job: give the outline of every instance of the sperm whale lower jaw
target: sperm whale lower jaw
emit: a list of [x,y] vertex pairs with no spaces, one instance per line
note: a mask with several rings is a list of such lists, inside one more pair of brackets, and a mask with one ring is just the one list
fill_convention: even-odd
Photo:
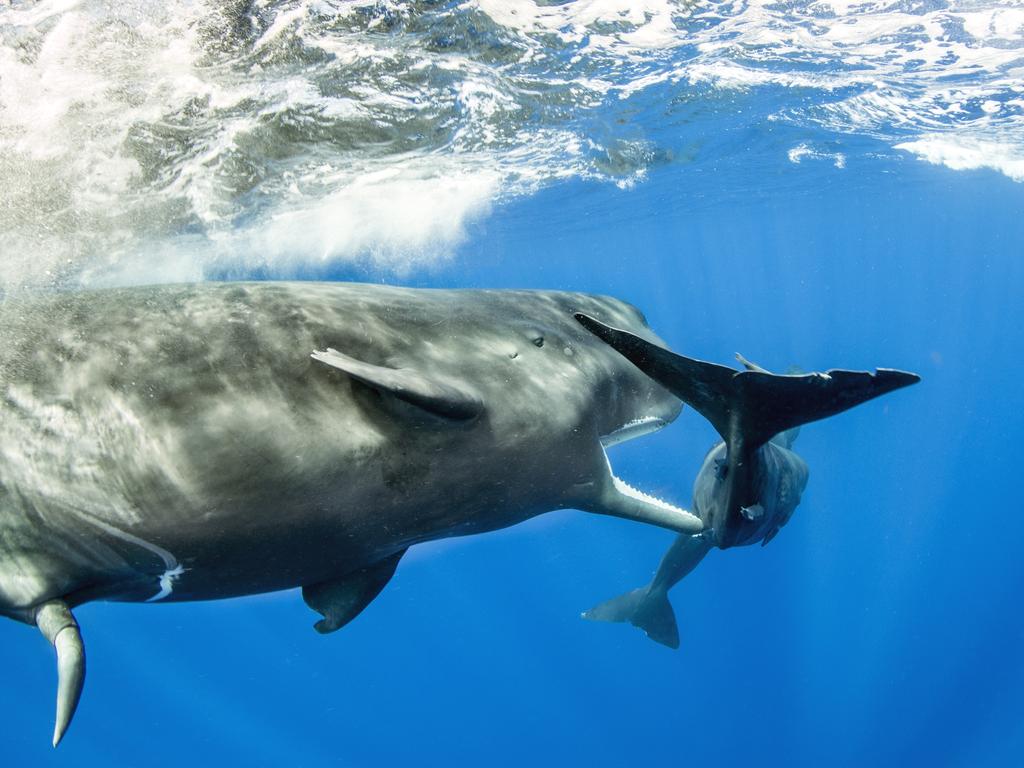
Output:
[[657,507],[665,511],[670,514],[689,515],[689,512],[664,500],[642,491],[630,485],[620,478],[612,474],[612,479],[615,489],[621,494],[637,501]]
[[687,511],[664,500],[639,490],[615,475],[608,455],[607,448],[618,443],[655,431],[666,425],[666,421],[656,417],[647,417],[631,421],[599,440],[608,471],[595,504],[591,507],[592,511],[656,525],[682,533],[694,534],[702,531],[703,525],[699,518]]

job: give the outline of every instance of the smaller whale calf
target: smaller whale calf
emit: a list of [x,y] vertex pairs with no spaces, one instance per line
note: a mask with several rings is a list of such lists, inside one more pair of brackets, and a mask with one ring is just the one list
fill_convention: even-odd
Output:
[[808,481],[808,465],[791,449],[800,426],[841,412],[879,396],[920,381],[916,374],[890,369],[879,369],[875,374],[841,370],[801,375],[775,375],[737,355],[744,367],[742,371],[682,356],[580,313],[576,319],[654,379],[709,420],[723,439],[706,454],[692,490],[694,511],[706,526],[699,533],[680,533],[664,555],[650,583],[586,610],[581,617],[592,621],[628,622],[643,630],[652,640],[674,649],[679,647],[678,627],[667,592],[695,568],[711,549],[770,542],[793,515]]

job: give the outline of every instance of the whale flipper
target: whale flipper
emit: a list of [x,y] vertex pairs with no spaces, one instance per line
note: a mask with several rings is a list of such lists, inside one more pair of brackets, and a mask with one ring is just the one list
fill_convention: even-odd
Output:
[[343,627],[362,612],[383,589],[392,577],[406,549],[389,557],[337,579],[325,581],[303,587],[302,594],[307,605],[325,617],[313,626],[321,634],[331,633]]
[[313,359],[342,371],[354,379],[381,392],[441,418],[457,421],[469,421],[479,416],[483,410],[483,404],[479,397],[450,383],[437,380],[411,369],[389,368],[360,361],[334,349],[330,348],[323,351],[315,351],[310,355]]
[[768,373],[740,358],[748,370],[738,371],[729,367],[697,360],[679,355],[628,332],[610,327],[582,313],[576,313],[577,320],[667,389],[707,418],[730,447],[742,443],[748,451],[754,450],[777,434],[801,425],[835,415],[876,397],[920,381],[916,374],[892,369],[880,368],[874,373],[834,369],[827,372],[798,375],[780,375]]
[[679,635],[675,616],[665,590],[657,589],[648,586],[639,588],[597,605],[581,614],[584,619],[596,621],[619,622],[629,622],[644,631],[649,638],[672,649],[679,648]]

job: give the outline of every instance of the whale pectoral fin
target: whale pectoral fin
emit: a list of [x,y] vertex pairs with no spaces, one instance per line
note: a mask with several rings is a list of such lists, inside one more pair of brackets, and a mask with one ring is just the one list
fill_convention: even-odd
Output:
[[768,370],[748,360],[739,353],[735,353],[735,357],[738,362],[743,365],[744,368],[749,371],[755,371],[765,373],[770,373]]
[[334,349],[329,348],[323,351],[315,351],[310,355],[313,359],[342,371],[354,379],[385,394],[396,398],[440,418],[457,421],[467,421],[478,417],[483,411],[483,404],[479,397],[453,384],[423,374],[411,369],[389,368],[360,361]]
[[326,634],[340,629],[361,613],[383,589],[392,577],[406,549],[396,554],[334,580],[325,581],[303,587],[302,594],[307,605],[325,617],[313,626],[320,634]]

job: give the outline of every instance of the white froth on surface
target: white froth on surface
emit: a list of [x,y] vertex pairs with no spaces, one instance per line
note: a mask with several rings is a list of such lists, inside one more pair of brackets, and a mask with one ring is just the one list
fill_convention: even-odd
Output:
[[503,178],[497,173],[484,170],[473,173],[453,164],[448,173],[432,165],[412,163],[405,168],[390,167],[355,175],[349,180],[321,179],[331,193],[295,200],[287,210],[278,210],[242,225],[201,238],[186,236],[166,243],[150,254],[153,258],[141,267],[136,260],[96,263],[84,278],[96,286],[120,286],[151,282],[184,282],[204,280],[211,271],[236,278],[259,273],[286,279],[330,269],[340,263],[356,261],[360,265],[405,276],[414,271],[443,263],[466,235],[466,226],[487,214]]
[[823,160],[830,161],[836,168],[841,169],[845,168],[846,164],[846,159],[844,153],[823,151],[813,148],[806,144],[802,143],[789,150],[787,154],[789,161],[797,165],[805,160]]
[[438,173],[436,168],[424,169],[424,175],[418,175],[414,169],[390,168],[362,175],[324,197],[271,216],[239,232],[226,235],[221,243],[222,259],[233,253],[243,260],[242,268],[277,266],[327,265],[355,254],[363,254],[377,265],[403,272],[441,260],[464,238],[467,223],[486,214],[502,180],[498,173],[484,171],[473,173],[454,167],[449,174]]
[[[329,0],[227,4],[210,0],[43,0],[0,5],[0,229],[5,251],[0,267],[0,292],[23,285],[198,278],[225,269],[258,269],[268,277],[359,262],[398,272],[443,263],[463,239],[466,225],[502,201],[572,177],[598,178],[629,188],[672,155],[629,131],[656,132],[674,124],[673,106],[703,99],[710,106],[693,116],[717,132],[716,97],[772,93],[748,118],[842,136],[867,136],[952,168],[989,168],[1019,181],[1024,145],[1024,10],[1018,0],[798,0],[782,4],[769,0],[581,0],[550,5],[528,0],[466,0],[441,6],[388,0]],[[621,128],[617,104],[649,97],[666,104],[661,114]],[[842,167],[848,155],[810,143],[789,149],[789,160],[823,159]],[[620,152],[630,142],[644,151]]]
[[945,166],[954,170],[966,170],[989,169],[995,170],[1018,182],[1024,182],[1024,155],[1019,148],[1006,144],[967,137],[960,138],[943,135],[933,135],[895,145],[897,149],[905,150],[931,163]]
[[555,34],[567,43],[583,43],[586,50],[615,48],[617,55],[631,55],[647,50],[663,50],[679,43],[678,30],[673,22],[673,13],[685,10],[688,4],[667,2],[663,0],[589,0],[542,6],[531,0],[475,0],[474,4],[501,26],[518,31],[523,34]]

